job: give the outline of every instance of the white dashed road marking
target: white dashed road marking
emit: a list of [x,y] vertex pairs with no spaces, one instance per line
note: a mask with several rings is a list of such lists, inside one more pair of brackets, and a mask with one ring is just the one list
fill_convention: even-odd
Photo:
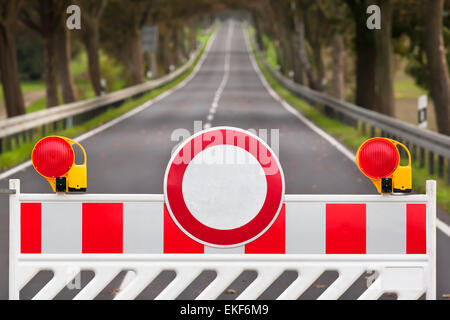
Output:
[[211,128],[213,119],[218,107],[221,96],[229,78],[230,68],[230,55],[231,41],[234,27],[234,23],[230,22],[227,33],[226,51],[224,67],[224,74],[221,82],[218,89],[215,93],[213,101],[211,105],[211,109],[210,109],[206,119],[207,120],[204,125],[204,129],[208,129]]

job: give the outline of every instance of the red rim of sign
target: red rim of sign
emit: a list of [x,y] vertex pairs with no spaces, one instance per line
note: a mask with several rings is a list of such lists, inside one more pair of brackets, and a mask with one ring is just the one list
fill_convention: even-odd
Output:
[[[164,181],[165,201],[170,215],[179,228],[190,237],[197,241],[211,246],[222,247],[232,247],[242,245],[252,241],[268,230],[277,217],[282,207],[284,194],[284,177],[281,167],[277,158],[262,139],[241,129],[228,127],[218,127],[199,132],[182,143],[174,153],[167,167]],[[267,185],[266,196],[262,207],[258,213],[251,221],[237,228],[224,230],[209,227],[195,218],[189,210],[184,199],[182,189],[183,178],[189,163],[184,163],[181,159],[183,154],[190,153],[190,162],[199,153],[210,147],[224,144],[239,147],[252,154],[260,164],[265,174]],[[256,140],[256,148],[250,147],[250,139]],[[237,141],[245,141],[245,146],[238,145]],[[264,162],[261,161],[261,155],[265,155]],[[214,139],[219,134],[221,135],[221,139]],[[227,139],[230,135],[236,138]]]

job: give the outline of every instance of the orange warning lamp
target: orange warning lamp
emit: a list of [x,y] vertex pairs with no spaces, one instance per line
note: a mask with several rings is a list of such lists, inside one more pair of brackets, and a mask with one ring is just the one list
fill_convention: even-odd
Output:
[[[40,140],[35,146],[32,152],[32,163],[37,172],[45,178],[50,184],[54,192],[85,192],[87,189],[87,180],[86,153],[83,147],[78,143],[68,138],[56,136],[50,136]],[[84,159],[83,164],[75,164],[75,154],[71,144],[78,144],[84,155]]]
[[[377,137],[365,141],[359,148],[356,155],[357,164],[362,173],[368,177],[373,182],[379,193],[408,193],[412,191],[412,180],[411,157],[408,149],[401,143],[391,139]],[[401,146],[406,152],[408,156],[408,165],[404,166],[400,166],[400,154],[396,146]]]

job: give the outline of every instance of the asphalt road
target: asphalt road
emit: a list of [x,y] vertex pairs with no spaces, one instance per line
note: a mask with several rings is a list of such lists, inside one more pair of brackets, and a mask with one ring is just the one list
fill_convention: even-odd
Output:
[[[162,193],[164,172],[172,150],[179,141],[172,141],[171,136],[175,129],[184,128],[193,133],[195,121],[202,121],[203,125],[219,126],[226,125],[247,129],[279,129],[279,158],[284,170],[287,194],[374,194],[375,190],[371,183],[361,175],[355,164],[327,141],[290,113],[268,93],[252,66],[244,35],[245,29],[241,24],[234,22],[222,24],[202,66],[196,75],[183,87],[139,113],[83,141],[88,157],[88,188],[90,193]],[[8,299],[8,198],[0,196],[0,299]],[[438,230],[437,239],[437,297],[450,292],[450,238]],[[49,192],[49,186],[32,168],[28,168],[10,177],[21,179],[22,192]],[[182,298],[193,298],[205,281],[211,281],[211,274],[205,273],[196,283],[183,293]],[[230,286],[238,292],[252,281],[255,275],[248,272]],[[25,298],[42,285],[45,274],[33,285],[22,292]],[[106,299],[112,297],[110,290],[119,285],[122,278],[118,278],[100,297]],[[323,286],[317,286],[309,291],[305,298],[317,296]],[[363,285],[361,281],[345,297],[354,297]],[[331,281],[335,275],[329,274],[321,278],[319,282],[325,284]],[[173,276],[169,273],[157,278],[162,284]],[[147,290],[142,298],[151,298],[155,294]],[[220,297],[231,299],[237,294],[227,293]],[[83,274],[82,283],[89,281],[90,274]],[[288,281],[291,275],[285,274],[279,282]],[[7,188],[7,181],[0,182],[0,188]],[[211,108],[215,101],[217,105],[213,113]],[[66,292],[62,297],[68,297],[72,294]]]

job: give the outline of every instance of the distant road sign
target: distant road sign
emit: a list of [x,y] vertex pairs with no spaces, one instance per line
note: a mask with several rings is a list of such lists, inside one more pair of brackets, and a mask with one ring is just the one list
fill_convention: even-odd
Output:
[[422,128],[426,129],[427,127],[427,95],[423,95],[418,98],[418,124],[420,128]]
[[156,52],[158,43],[158,26],[156,25],[146,25],[142,27],[141,32],[142,51],[147,51]]
[[275,221],[282,207],[284,194],[284,178],[280,164],[275,154],[262,139],[244,130],[228,127],[219,127],[202,131],[185,140],[174,153],[167,167],[164,184],[165,200],[170,215],[179,228],[191,238],[206,245],[216,247],[230,247],[239,246],[254,240],[263,234]]

